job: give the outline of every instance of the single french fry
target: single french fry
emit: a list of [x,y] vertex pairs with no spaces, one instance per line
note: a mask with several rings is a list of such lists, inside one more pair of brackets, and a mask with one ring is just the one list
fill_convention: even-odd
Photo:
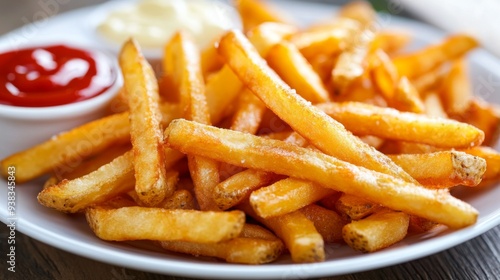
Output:
[[389,104],[392,107],[401,111],[408,112],[419,113],[423,113],[425,110],[425,106],[420,98],[419,94],[415,88],[411,83],[408,78],[403,76],[399,80],[397,84],[395,92],[393,98]]
[[376,17],[376,13],[370,3],[365,1],[356,1],[350,2],[342,6],[339,11],[337,15],[339,17],[345,18],[349,18],[357,21],[364,27],[366,27],[373,23]]
[[473,38],[467,35],[458,34],[449,37],[442,42],[408,54],[399,56],[393,59],[393,61],[401,76],[405,76],[411,79],[422,75],[430,71],[446,62],[457,58],[463,55],[472,49],[478,46],[478,42]]
[[424,98],[423,100],[425,109],[425,114],[430,117],[439,118],[448,118],[448,116],[443,107],[443,105],[439,96],[436,92],[428,92]]
[[370,72],[372,82],[375,87],[382,95],[387,102],[391,103],[394,98],[395,93],[399,77],[397,70],[387,54],[383,50],[377,49],[372,53],[373,66]]
[[271,49],[266,58],[270,67],[277,72],[284,81],[297,91],[297,93],[310,102],[315,103],[325,102],[329,100],[329,94],[327,90],[324,86],[321,79],[301,53],[296,46],[288,42],[283,42],[276,45]]
[[244,31],[246,32],[259,25],[266,22],[274,22],[283,23],[288,21],[282,15],[268,4],[262,1],[258,0],[238,0],[234,3],[237,9],[242,20],[243,26]]
[[257,225],[245,224],[242,231],[239,236],[230,240],[217,243],[198,243],[182,241],[161,241],[160,244],[166,250],[182,253],[190,254],[196,256],[208,256],[220,258],[230,263],[257,264],[269,263],[277,259],[284,250],[284,246],[281,240],[265,229]]
[[390,155],[390,158],[424,186],[436,188],[448,188],[458,185],[471,186],[475,186],[480,183],[487,168],[486,160],[478,156],[473,156],[464,152],[454,151],[444,151],[440,152],[421,154],[408,154]]
[[500,179],[500,153],[492,148],[483,146],[479,146],[471,148],[462,150],[464,152],[471,155],[482,158],[486,161],[486,171],[484,172],[483,179],[489,180],[490,179]]
[[[86,209],[85,215],[88,223],[96,236],[104,240],[115,241],[138,240],[156,240],[160,241],[173,240],[178,240],[205,243],[218,242],[228,240],[239,235],[245,222],[245,215],[240,211],[220,212],[155,208],[143,207],[124,207],[116,209],[109,209],[100,207]],[[197,230],[192,230],[195,224]]]
[[409,217],[407,214],[400,212],[391,212],[381,211],[361,220],[353,221],[345,226],[344,225],[343,232],[344,241],[352,248],[365,253],[372,252],[388,247],[402,240],[407,234],[409,223]]
[[465,148],[480,145],[483,141],[484,137],[484,133],[480,130],[470,125],[447,119],[435,118],[431,118],[424,115],[398,111],[390,108],[384,108],[367,104],[352,102],[346,102],[344,103],[326,103],[315,105],[320,109],[341,123],[349,130],[358,135],[371,135],[389,139],[421,143],[446,148]]
[[339,52],[347,48],[352,42],[355,35],[361,31],[361,25],[357,21],[345,18],[340,18],[327,25],[296,33],[290,37],[290,42],[296,46],[305,57],[309,60],[319,54],[331,56],[331,55]]
[[202,71],[204,78],[206,78],[209,74],[219,70],[223,67],[224,63],[222,58],[218,55],[216,45],[218,40],[214,40],[214,41],[201,51],[200,60]]
[[452,116],[459,120],[470,124],[482,130],[485,134],[485,138],[484,145],[494,145],[498,139],[500,135],[500,106],[492,104],[489,104],[479,98],[475,97],[471,101],[468,108],[461,116]]
[[133,189],[135,181],[133,170],[133,152],[128,152],[93,172],[82,177],[72,180],[64,180],[57,184],[44,189],[39,193],[37,199],[44,206],[55,209],[62,212],[75,213],[95,204],[102,203],[108,199]]
[[263,224],[270,229],[282,240],[289,251],[293,262],[298,263],[306,263],[324,261],[325,257],[324,245],[324,241],[322,237],[316,229],[313,222],[309,220],[306,216],[299,211],[294,212],[275,217],[267,218],[262,218],[253,212],[252,207],[246,202],[238,205],[239,208],[252,217]]
[[370,47],[370,53],[378,49],[382,50],[386,53],[390,55],[394,54],[406,47],[413,37],[407,32],[399,30],[383,30],[378,32],[375,37]]
[[125,43],[120,53],[119,58],[120,65],[124,79],[128,103],[130,110],[130,131],[132,146],[134,153],[134,166],[136,183],[135,187],[138,195],[143,202],[151,206],[156,204],[172,194],[174,190],[174,186],[167,184],[165,176],[165,169],[163,147],[163,137],[161,123],[161,115],[159,107],[159,99],[158,86],[153,69],[142,55],[137,43],[132,39]]
[[[205,87],[202,74],[200,60],[200,55],[194,43],[188,35],[178,31],[172,38],[166,46],[165,53],[165,71],[167,76],[171,76],[173,83],[179,88],[181,108],[184,109],[184,118],[205,124],[211,124],[208,106],[206,101],[205,92]],[[219,182],[219,164],[215,161],[202,157],[188,156],[188,165],[195,188],[194,189],[200,210],[217,210],[218,208],[212,197],[213,189]]]
[[472,90],[467,71],[466,62],[462,59],[457,59],[452,65],[450,70],[442,83],[441,91],[440,92],[446,112],[450,115],[455,115],[464,113],[468,109],[472,96]]
[[287,178],[274,183],[266,187],[253,191],[249,198],[250,203],[254,209],[255,213],[261,217],[266,218],[281,215],[292,212],[317,201],[334,192],[333,190],[321,187],[311,182],[291,178]]
[[248,169],[232,176],[218,184],[214,189],[213,197],[218,207],[222,210],[226,210],[236,205],[242,201],[253,191],[273,181],[276,176],[272,173]]
[[336,212],[314,204],[309,205],[304,207],[299,210],[299,211],[306,216],[309,220],[313,222],[316,229],[322,236],[325,243],[329,243],[338,242],[343,239],[342,234],[342,229],[346,222]]
[[[226,59],[226,63],[232,68],[246,86],[251,90],[275,113],[312,144],[321,150],[327,153],[371,169],[395,175],[404,178],[410,182],[414,180],[384,155],[364,143],[345,129],[341,124],[330,118],[298,95],[271,70],[244,36],[236,31],[232,31],[224,35],[219,45],[219,53]],[[323,129],[309,129],[312,127],[320,127]]]
[[335,210],[343,216],[345,220],[358,220],[366,217],[374,213],[382,208],[381,205],[368,200],[357,196],[343,193],[338,199],[335,204]]
[[468,204],[453,197],[443,190],[431,190],[410,182],[385,174],[369,170],[340,160],[334,157],[315,151],[278,140],[267,139],[249,134],[208,126],[181,119],[172,121],[166,131],[168,145],[184,153],[209,157],[216,160],[244,167],[267,171],[312,181],[320,185],[350,194],[361,196],[390,208],[416,215],[447,225],[452,228],[460,228],[473,224],[477,218],[477,210]]
[[261,123],[264,114],[267,108],[253,93],[246,89],[245,89],[240,96],[239,107],[234,114],[230,129],[247,133],[254,134],[256,133]]

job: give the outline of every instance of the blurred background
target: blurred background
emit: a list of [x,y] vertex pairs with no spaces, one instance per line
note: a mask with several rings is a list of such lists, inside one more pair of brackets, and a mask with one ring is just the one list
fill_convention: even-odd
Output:
[[[49,17],[71,10],[106,2],[105,0],[87,0],[83,1],[73,0],[18,0],[14,1],[10,0],[0,0],[0,36],[14,29],[38,20],[44,20]],[[390,5],[387,0],[371,0],[372,5],[379,11],[390,11]],[[308,2],[317,2],[330,3],[340,5],[349,2],[348,0],[305,0]],[[402,13],[398,13],[398,15],[409,15],[402,10]],[[280,0],[283,1],[299,1],[297,0]]]

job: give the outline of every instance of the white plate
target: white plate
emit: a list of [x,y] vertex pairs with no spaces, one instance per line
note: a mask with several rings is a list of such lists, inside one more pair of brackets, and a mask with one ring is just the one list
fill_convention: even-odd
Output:
[[[500,187],[483,190],[457,189],[454,194],[468,202],[480,211],[479,219],[475,225],[461,230],[453,231],[440,227],[428,233],[409,237],[396,245],[376,253],[368,254],[357,253],[346,246],[335,245],[327,248],[327,260],[321,263],[309,264],[292,264],[287,256],[272,264],[253,266],[228,264],[210,259],[199,258],[145,249],[143,243],[127,244],[101,241],[94,236],[81,215],[66,215],[41,206],[36,202],[36,196],[42,185],[42,180],[22,185],[16,187],[16,224],[19,231],[40,241],[69,252],[96,260],[139,270],[172,275],[206,278],[243,278],[260,279],[278,278],[282,279],[330,276],[363,271],[401,263],[441,251],[461,243],[483,233],[500,223],[500,208],[498,202],[500,195]],[[87,8],[60,15],[40,24],[19,29],[5,36],[0,39],[0,51],[37,40],[44,41],[80,42],[84,44],[100,47],[85,28],[77,28],[79,22],[85,22],[93,8]],[[500,103],[500,65],[498,59],[479,49],[470,56],[470,69],[473,74],[474,92],[490,101]],[[415,35],[419,45],[439,40],[443,34],[423,24],[387,15],[381,17],[380,26],[395,25],[411,30]],[[331,15],[335,9],[328,5],[291,2],[283,3],[278,0],[277,4],[282,6],[302,22],[308,22]],[[0,219],[7,224],[7,184],[4,179],[0,185]],[[2,137],[9,137],[8,132],[2,131]],[[2,155],[8,147],[0,147]],[[499,151],[500,143],[495,147]]]

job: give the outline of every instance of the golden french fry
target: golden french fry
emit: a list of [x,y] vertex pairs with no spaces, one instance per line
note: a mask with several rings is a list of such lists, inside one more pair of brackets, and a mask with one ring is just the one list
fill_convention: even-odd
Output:
[[266,187],[253,191],[249,198],[250,203],[257,215],[264,218],[282,215],[288,213],[295,211],[303,207],[313,203],[321,199],[334,192],[333,190],[321,187],[311,182],[291,178],[287,178],[274,183]]
[[425,96],[429,92],[435,91],[439,90],[443,81],[446,76],[447,72],[443,70],[443,67],[438,67],[423,74],[412,79],[411,81],[414,86],[421,96]]
[[214,41],[201,51],[200,60],[202,71],[204,78],[206,78],[209,74],[219,70],[223,67],[224,63],[221,57],[218,55],[216,45],[218,40],[214,40]]
[[478,42],[473,38],[467,35],[458,34],[449,37],[441,43],[419,50],[409,54],[399,56],[393,59],[393,61],[401,76],[405,76],[411,79],[422,75],[446,62],[457,58],[463,55],[472,49],[478,46]]
[[316,229],[322,236],[325,243],[329,243],[338,242],[343,239],[342,234],[342,228],[346,223],[336,212],[322,207],[315,204],[311,204],[298,210],[303,214],[311,221],[313,222]]
[[374,213],[382,208],[381,205],[360,197],[343,193],[338,199],[335,204],[335,210],[343,216],[347,220],[359,220],[368,216]]
[[439,152],[422,154],[410,154],[390,155],[390,158],[424,186],[436,188],[448,188],[458,185],[471,186],[475,186],[480,183],[487,166],[486,161],[482,158],[477,156],[473,156],[463,152],[455,151],[443,151]]
[[424,101],[425,113],[426,115],[430,117],[439,118],[448,118],[448,116],[445,111],[443,107],[443,105],[439,96],[436,92],[428,92],[424,98],[423,103]]
[[256,133],[260,125],[267,107],[251,92],[246,89],[241,93],[240,98],[239,107],[234,114],[230,129],[247,133],[254,134]]
[[[210,76],[206,83],[206,97],[212,124],[217,124],[225,117],[229,115],[230,111],[228,109],[229,105],[233,102],[240,92],[243,86],[239,79],[226,64],[222,69]],[[265,56],[271,47],[281,41],[286,37],[295,32],[295,28],[288,25],[268,22],[257,26],[249,32],[249,38],[263,56]]]
[[324,261],[325,257],[324,246],[324,241],[322,237],[316,229],[313,222],[309,220],[306,216],[299,211],[294,212],[275,217],[266,218],[262,218],[253,212],[252,207],[246,202],[241,203],[238,207],[271,230],[284,242],[291,255],[292,261],[296,263],[304,263]]
[[245,199],[252,191],[261,187],[271,182],[277,176],[272,173],[249,169],[236,174],[232,176],[220,183],[215,187],[213,196],[215,201],[220,209],[226,210],[236,205]]
[[[219,53],[225,58],[227,63],[245,84],[251,90],[274,112],[291,126],[312,144],[327,153],[371,169],[396,175],[411,181],[415,181],[384,155],[373,149],[346,130],[341,124],[330,118],[298,95],[271,70],[244,36],[236,31],[232,31],[224,35],[219,45]],[[320,127],[323,129],[309,129],[312,127]]]
[[492,148],[483,146],[474,147],[462,151],[466,153],[484,159],[486,162],[486,171],[484,172],[483,179],[500,179],[500,153]]
[[282,15],[265,2],[258,0],[238,0],[234,3],[237,9],[242,20],[243,26],[244,31],[246,32],[259,25],[266,22],[276,22],[280,23],[286,21]]
[[446,112],[450,115],[454,115],[461,114],[467,110],[472,97],[472,90],[468,76],[466,62],[462,59],[457,59],[452,65],[449,72],[443,81],[440,92]]
[[258,169],[312,181],[320,185],[350,194],[361,196],[390,208],[416,215],[447,225],[452,228],[460,228],[473,224],[477,218],[477,211],[470,205],[449,195],[446,191],[427,189],[416,184],[385,174],[369,170],[340,160],[322,153],[277,140],[268,139],[248,134],[204,125],[186,120],[179,119],[173,121],[166,130],[167,140],[168,145],[184,153],[209,157],[216,160],[248,168]]
[[[241,211],[219,212],[188,210],[139,207],[124,207],[116,209],[112,209],[100,207],[86,209],[85,215],[88,223],[96,236],[104,240],[115,241],[138,240],[156,240],[161,241],[172,240],[176,240],[206,243],[218,242],[228,240],[239,235],[245,222],[245,215]],[[193,230],[193,226],[196,226],[196,230]]]
[[494,145],[498,139],[500,135],[500,106],[488,103],[476,97],[472,99],[466,111],[462,115],[458,116],[453,116],[457,119],[470,124],[482,130],[485,134],[485,145]]
[[383,50],[377,49],[372,55],[373,66],[370,72],[372,82],[388,103],[392,102],[396,89],[399,77],[397,70],[387,54]]
[[282,42],[273,47],[268,54],[266,58],[270,67],[277,72],[284,81],[297,91],[297,93],[310,102],[315,103],[325,102],[329,100],[329,94],[327,90],[324,86],[321,79],[308,62],[294,45],[288,42]]
[[160,244],[164,249],[171,251],[189,254],[196,256],[210,256],[219,258],[231,263],[256,264],[260,264],[272,262],[278,258],[284,250],[284,246],[281,240],[265,229],[257,225],[245,224],[241,233],[239,236],[230,240],[217,243],[198,243],[182,241],[161,241]]
[[415,88],[411,83],[408,78],[403,76],[399,80],[397,84],[395,92],[393,98],[389,104],[392,107],[401,111],[411,112],[416,113],[421,113],[425,112],[425,106],[420,98],[419,94]]
[[39,193],[37,199],[44,206],[55,209],[59,211],[73,213],[81,211],[86,208],[95,204],[101,203],[113,197],[126,192],[134,188],[133,157],[133,152],[128,152],[93,172],[82,177],[72,180],[64,180],[57,184],[44,189]]
[[55,174],[61,174],[74,169],[73,166],[80,163],[86,158],[96,154],[116,143],[123,143],[129,140],[129,134],[128,113],[122,113],[113,115],[88,123],[64,133],[59,134],[45,142],[24,151],[19,152],[4,159],[0,163],[3,176],[6,176],[7,172],[9,166],[16,166],[16,182],[20,183],[28,181],[51,171]]
[[408,45],[411,40],[411,35],[407,32],[399,30],[383,30],[378,32],[372,43],[370,47],[370,53],[375,51],[375,50],[379,49],[383,50],[387,54],[391,55],[401,50]]
[[319,54],[329,56],[339,52],[347,48],[352,42],[355,35],[360,32],[361,28],[359,22],[351,19],[341,18],[325,26],[323,26],[297,33],[290,37],[290,42],[294,44],[308,60],[309,60]]
[[409,216],[406,214],[401,212],[381,211],[370,216],[362,220],[353,221],[345,226],[344,225],[343,232],[344,241],[353,249],[363,252],[373,252],[390,246],[402,240],[407,234],[409,223]]
[[[200,55],[193,41],[185,33],[177,32],[165,47],[165,68],[166,76],[170,76],[174,84],[179,88],[180,96],[180,104],[184,111],[184,118],[205,124],[211,124],[208,106],[206,101],[205,92],[205,87],[202,74],[200,60]],[[218,208],[212,197],[213,189],[219,182],[219,164],[215,161],[202,157],[188,156],[188,164],[190,173],[194,183],[196,198],[201,210],[217,210]]]
[[343,103],[326,103],[315,105],[320,109],[341,123],[349,130],[358,135],[371,135],[389,139],[421,143],[446,148],[463,148],[476,146],[482,143],[484,138],[484,133],[480,130],[470,125],[447,119],[436,118],[432,118],[422,115],[406,112],[402,112],[389,108],[384,108],[367,104],[352,102],[347,102]]
[[338,17],[349,18],[357,21],[364,27],[366,27],[373,23],[376,17],[376,13],[370,3],[365,1],[361,1],[356,1],[350,2],[347,4],[343,5],[340,9],[338,13]]
[[124,78],[124,82],[127,93],[128,104],[130,109],[130,131],[132,146],[134,153],[134,166],[136,183],[135,187],[137,193],[142,201],[146,204],[151,206],[156,204],[172,194],[174,190],[174,186],[167,184],[165,177],[165,169],[163,147],[163,137],[161,125],[161,115],[159,107],[159,97],[157,81],[153,70],[141,53],[138,44],[133,40],[129,40],[124,45],[120,53],[119,58],[120,65]]

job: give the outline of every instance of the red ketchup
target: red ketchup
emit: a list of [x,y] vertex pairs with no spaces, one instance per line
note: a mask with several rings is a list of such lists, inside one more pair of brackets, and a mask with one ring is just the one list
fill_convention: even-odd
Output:
[[98,52],[93,52],[62,45],[49,46],[29,48],[6,52],[0,54],[0,104],[23,107],[43,107],[54,106],[72,103],[92,98],[106,91],[115,83],[117,74],[109,58]]

